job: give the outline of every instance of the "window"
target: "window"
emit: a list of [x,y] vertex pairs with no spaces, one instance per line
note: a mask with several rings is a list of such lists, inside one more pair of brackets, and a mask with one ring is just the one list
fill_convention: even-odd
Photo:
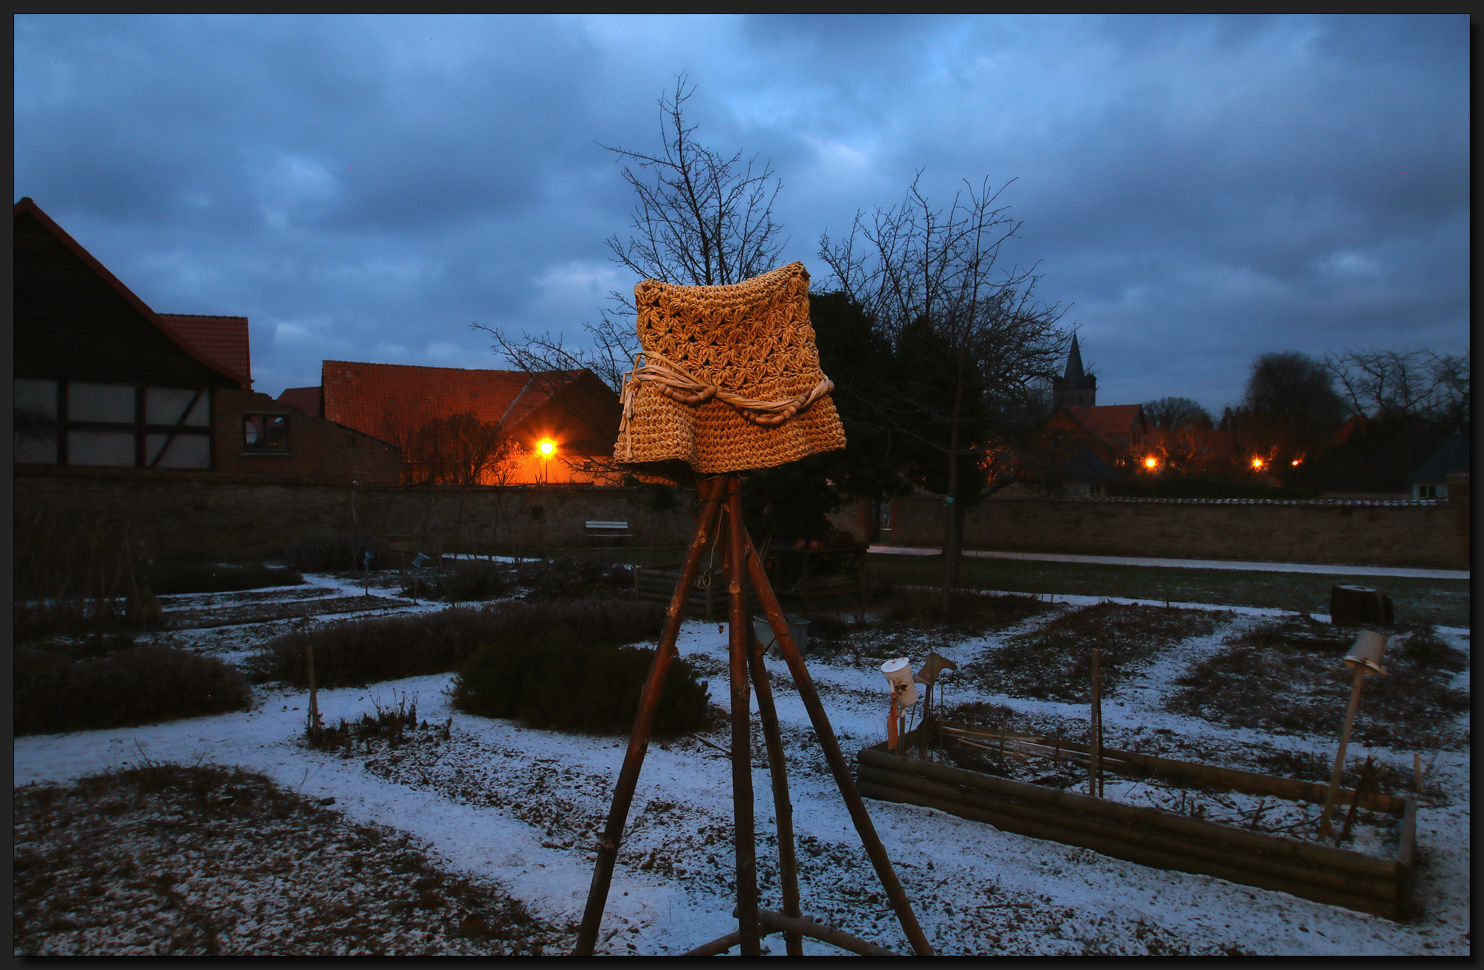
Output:
[[287,415],[257,414],[246,414],[244,418],[244,451],[251,453],[287,453]]
[[210,390],[203,388],[163,388],[93,382],[19,379],[15,383],[16,430],[15,461],[80,466],[209,469],[212,463]]
[[1433,485],[1418,485],[1416,497],[1420,499],[1436,499],[1446,497],[1446,486]]

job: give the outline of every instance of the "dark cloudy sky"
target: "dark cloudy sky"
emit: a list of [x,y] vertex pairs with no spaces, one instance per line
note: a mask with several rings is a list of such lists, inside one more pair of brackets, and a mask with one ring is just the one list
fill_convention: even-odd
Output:
[[931,198],[947,206],[956,187],[988,177],[1023,227],[1002,258],[1039,267],[1042,298],[1063,304],[1100,379],[1099,403],[1131,403],[1168,395],[1191,396],[1215,411],[1239,398],[1252,358],[1266,351],[1400,346],[1459,352],[1469,349],[1469,20],[1465,17],[368,17],[17,17],[15,21],[15,183],[157,311],[249,316],[257,390],[317,384],[322,358],[467,367],[506,367],[470,322],[580,337],[610,291],[637,283],[607,261],[606,237],[626,233],[634,199],[606,145],[658,149],[658,98],[684,70],[697,87],[688,112],[702,142],[767,158],[784,184],[775,211],[788,239],[783,261],[801,259],[824,284],[818,236],[846,230],[855,212],[898,203],[918,168]]

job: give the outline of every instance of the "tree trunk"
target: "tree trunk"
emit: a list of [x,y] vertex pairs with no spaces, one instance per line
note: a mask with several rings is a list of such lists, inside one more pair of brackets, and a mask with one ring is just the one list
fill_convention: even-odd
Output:
[[951,422],[948,455],[948,488],[945,497],[945,527],[943,553],[944,557],[943,609],[946,616],[950,608],[951,591],[957,582],[960,538],[958,526],[960,519],[956,506],[958,502],[958,468],[957,464],[963,385],[963,359],[961,354],[957,361],[955,376],[955,396]]

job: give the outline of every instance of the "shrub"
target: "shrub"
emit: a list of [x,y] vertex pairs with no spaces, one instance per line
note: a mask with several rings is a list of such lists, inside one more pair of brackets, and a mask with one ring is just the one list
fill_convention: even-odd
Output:
[[286,550],[285,558],[300,570],[317,573],[342,572],[362,569],[364,552],[369,551],[376,556],[371,566],[378,569],[386,559],[383,544],[377,540],[341,532],[320,530],[301,534],[292,541]]
[[613,597],[619,590],[631,587],[632,579],[626,566],[597,560],[568,556],[549,560],[533,560],[518,564],[516,568],[516,581],[520,586],[529,588],[527,599],[539,599],[557,597],[575,598],[594,597]]
[[495,599],[506,594],[512,586],[512,570],[505,563],[476,561],[468,563],[459,563],[441,573],[424,575],[418,579],[415,587],[410,578],[403,586],[401,595],[412,596],[415,590],[420,598],[452,603]]
[[15,609],[13,631],[17,639],[59,633],[161,628],[165,624],[162,611],[144,576],[146,546],[116,516],[101,508],[74,503],[57,506],[17,503],[14,509],[13,590]]
[[355,685],[452,670],[486,644],[499,639],[537,636],[547,630],[566,629],[583,643],[615,645],[658,636],[665,610],[660,604],[622,600],[588,600],[577,602],[540,602],[500,601],[477,608],[461,606],[422,615],[358,620],[279,636],[245,662],[249,675],[254,681],[285,680],[300,686],[307,685],[306,646],[313,643],[317,685],[324,687]]
[[66,648],[21,645],[14,650],[14,726],[17,734],[71,731],[143,724],[243,709],[249,704],[250,690],[241,672],[220,660],[172,648],[156,646],[137,646],[103,651],[101,655],[72,657]]
[[941,590],[921,588],[915,589],[902,588],[894,590],[888,602],[886,621],[913,627],[947,625],[975,633],[980,633],[1011,626],[1031,616],[1054,608],[1030,595],[952,592],[945,611]]
[[150,565],[148,579],[151,589],[158,595],[236,591],[303,584],[304,580],[301,574],[291,569],[257,564],[238,566],[172,561],[158,561]]
[[[375,714],[363,713],[358,720],[350,721],[342,718],[337,726],[324,726],[317,733],[306,725],[306,738],[312,748],[352,751],[358,743],[370,744],[383,739],[389,747],[398,747],[406,738],[406,733],[418,727],[416,699],[409,700],[405,693],[394,707],[382,707],[379,701],[373,700]],[[441,728],[432,728],[446,741],[451,735],[451,720]],[[424,721],[422,727],[428,731],[429,725]]]
[[[605,732],[631,729],[638,711],[640,698],[654,655],[654,649],[585,645],[569,630],[557,629],[530,636],[507,637],[486,646],[460,669],[450,689],[455,707],[468,713],[491,717],[518,719],[533,727],[575,731]],[[661,694],[653,730],[663,735],[691,731],[704,723],[709,694],[693,668],[681,657],[672,661]]]

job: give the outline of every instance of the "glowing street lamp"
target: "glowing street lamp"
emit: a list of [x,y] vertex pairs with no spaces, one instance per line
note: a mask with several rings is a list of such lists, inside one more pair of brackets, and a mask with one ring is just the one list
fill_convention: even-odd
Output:
[[1158,467],[1158,462],[1157,458],[1151,455],[1146,457],[1144,460],[1144,464],[1145,468],[1152,471]]
[[1254,456],[1251,460],[1251,466],[1254,471],[1260,471],[1264,468],[1266,463],[1262,457]]
[[542,439],[537,446],[537,450],[542,460],[542,482],[546,483],[549,477],[549,461],[556,451],[556,443],[549,439]]

